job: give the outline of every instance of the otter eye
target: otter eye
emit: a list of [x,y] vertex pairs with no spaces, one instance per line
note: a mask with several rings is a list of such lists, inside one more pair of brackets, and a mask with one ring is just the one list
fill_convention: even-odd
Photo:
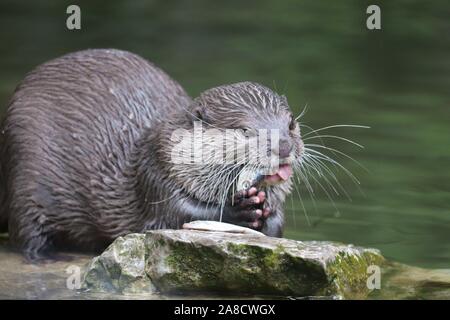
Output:
[[258,130],[256,129],[248,128],[244,128],[243,130],[242,128],[242,133],[243,133],[245,137],[249,138],[253,138],[258,136]]
[[195,115],[196,119],[197,117],[196,121],[197,120],[203,121],[203,116],[200,110],[196,110]]

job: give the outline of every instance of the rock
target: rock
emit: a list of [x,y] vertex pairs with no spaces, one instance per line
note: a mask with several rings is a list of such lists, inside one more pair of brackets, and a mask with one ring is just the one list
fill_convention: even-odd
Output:
[[410,266],[394,262],[390,262],[385,265],[382,274],[382,284],[380,290],[374,290],[369,297],[372,299],[415,299],[438,300],[450,300],[450,269],[427,269]]
[[94,291],[101,292],[130,293],[155,292],[155,289],[145,272],[145,255],[146,251],[145,244],[146,234],[130,234],[125,237],[120,237],[113,242],[100,256],[93,258],[87,267],[87,271],[84,276],[82,287],[88,289],[95,289]]
[[385,261],[377,250],[360,248],[331,242],[305,242],[248,234],[241,234],[212,231],[180,230],[159,230],[141,234],[132,234],[119,238],[110,245],[103,254],[93,259],[86,268],[82,289],[91,291],[129,293],[158,292],[179,294],[209,292],[239,295],[247,294],[281,296],[323,296],[343,298],[366,298],[369,292],[366,283],[368,275],[366,270],[369,265],[382,265]]

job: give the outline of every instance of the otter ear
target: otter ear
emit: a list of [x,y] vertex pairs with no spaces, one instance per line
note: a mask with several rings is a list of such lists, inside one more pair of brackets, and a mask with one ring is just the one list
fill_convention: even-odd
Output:
[[189,109],[190,109],[190,112],[189,117],[191,121],[204,121],[205,119],[205,107],[202,103],[198,101],[194,101],[194,102]]

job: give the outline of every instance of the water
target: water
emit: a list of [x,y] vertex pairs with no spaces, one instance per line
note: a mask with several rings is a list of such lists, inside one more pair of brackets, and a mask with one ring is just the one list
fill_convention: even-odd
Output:
[[332,240],[379,248],[387,258],[411,265],[429,268],[450,268],[450,151],[449,144],[450,94],[450,26],[448,1],[376,1],[382,7],[382,31],[368,31],[365,27],[365,12],[368,2],[355,0],[334,2],[302,1],[226,1],[219,7],[210,1],[157,1],[109,2],[105,6],[81,0],[82,30],[70,32],[65,27],[65,4],[51,1],[28,2],[3,0],[0,5],[0,106],[5,107],[15,87],[27,71],[42,62],[74,50],[97,47],[113,47],[133,51],[153,61],[180,82],[193,97],[203,90],[220,84],[249,80],[260,82],[286,95],[291,106],[298,115],[307,103],[309,109],[302,122],[314,128],[337,124],[366,124],[370,129],[338,128],[323,132],[347,137],[365,146],[363,150],[337,139],[323,139],[327,145],[345,152],[367,168],[367,172],[345,157],[339,157],[340,163],[356,175],[361,182],[362,193],[342,171],[337,173],[340,182],[351,198],[334,195],[332,202],[317,185],[313,201],[303,185],[298,186],[306,214],[296,191],[287,202],[287,237],[304,240]]

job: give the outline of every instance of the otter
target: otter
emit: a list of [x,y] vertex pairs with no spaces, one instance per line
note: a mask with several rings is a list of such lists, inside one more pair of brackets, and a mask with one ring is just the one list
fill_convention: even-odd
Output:
[[[0,185],[0,230],[9,232],[10,240],[30,261],[56,258],[60,249],[90,250],[101,251],[116,238],[131,233],[164,228],[180,228],[184,223],[196,220],[222,221],[251,228],[270,236],[281,237],[284,223],[283,204],[292,187],[293,170],[299,167],[302,151],[302,143],[299,126],[290,109],[286,98],[264,86],[253,82],[244,82],[219,86],[205,91],[193,100],[178,83],[153,64],[133,53],[114,49],[90,49],[65,55],[40,65],[28,74],[16,89],[10,102],[2,125],[1,138]],[[224,164],[211,165],[175,163],[169,158],[175,142],[171,136],[179,127],[190,131],[197,120],[207,128],[238,129],[245,133],[262,128],[279,130],[279,147],[277,151],[281,165],[272,173],[262,175],[264,184],[247,185],[245,189],[231,192],[233,183],[241,170],[258,169],[241,163],[230,169]]]

